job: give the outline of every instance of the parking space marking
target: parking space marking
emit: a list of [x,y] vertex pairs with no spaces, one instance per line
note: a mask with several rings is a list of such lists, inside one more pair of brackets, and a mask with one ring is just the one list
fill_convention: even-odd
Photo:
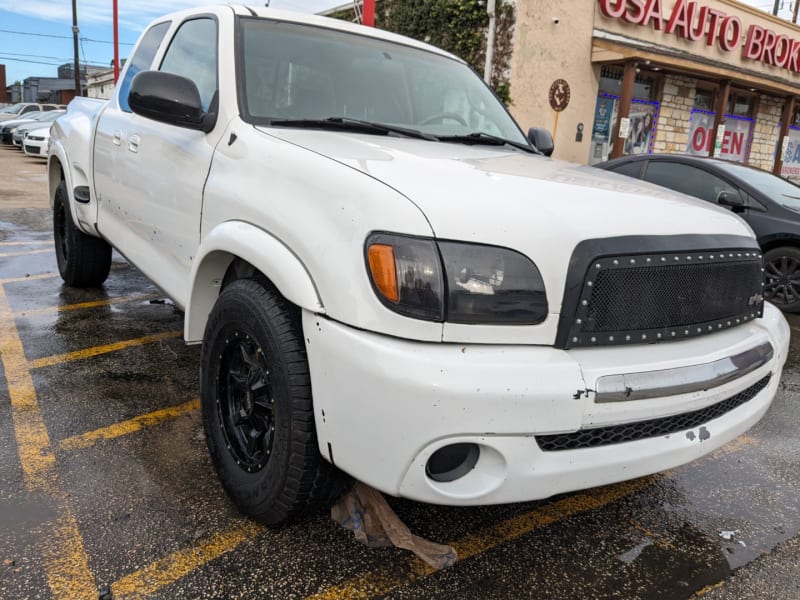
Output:
[[6,241],[0,242],[0,247],[11,246],[17,246],[40,245],[53,245],[53,240],[38,240],[34,241],[32,240],[30,241]]
[[200,399],[195,399],[177,406],[165,408],[142,415],[105,427],[61,440],[58,445],[61,450],[70,451],[91,447],[101,440],[109,440],[124,436],[140,430],[145,427],[155,426],[167,421],[190,413],[200,409]]
[[709,585],[701,589],[694,593],[693,597],[698,598],[702,597],[714,590],[721,588],[725,586],[725,581],[721,581],[714,584]]
[[39,254],[52,253],[53,249],[46,249],[29,250],[13,252],[0,253],[0,258],[6,258]]
[[[0,285],[4,285],[14,283],[18,283],[35,280],[40,280],[60,277],[59,272],[48,272],[32,275],[27,275],[19,277],[0,278]],[[111,266],[111,271],[130,268],[127,263],[113,263]]]
[[266,529],[253,521],[243,521],[237,526],[214,536],[195,546],[181,550],[161,559],[142,569],[122,578],[110,586],[115,599],[138,598],[153,594],[168,585],[189,574],[199,567],[234,549],[244,542],[254,539]]
[[84,359],[128,348],[179,337],[182,335],[183,331],[171,331],[113,343],[109,344],[91,347],[80,350],[41,358],[30,361],[29,366],[31,370]]
[[17,311],[14,315],[21,316],[31,316],[56,312],[67,312],[67,311],[88,309],[130,302],[142,301],[160,297],[158,294],[139,294],[129,296],[109,298],[102,300],[90,301],[79,303],[55,306],[36,309]]
[[[657,477],[650,476],[573,495],[504,521],[480,532],[467,534],[459,540],[449,543],[457,550],[459,562],[483,553],[495,547],[518,538],[533,531],[582,513],[598,509],[641,490],[652,484]],[[361,599],[388,594],[398,587],[433,574],[437,571],[419,559],[411,558],[408,562],[408,572],[406,576],[375,572],[366,573],[307,598],[307,600],[324,600]]]
[[67,498],[59,489],[54,455],[47,430],[39,408],[37,396],[11,308],[2,285],[0,285],[0,355],[5,373],[12,413],[12,419],[20,462],[27,491],[34,493],[42,493],[54,501],[57,521],[49,532],[47,543],[41,545],[47,581],[54,600],[96,597],[95,581],[88,567],[88,558],[83,544],[83,540]]

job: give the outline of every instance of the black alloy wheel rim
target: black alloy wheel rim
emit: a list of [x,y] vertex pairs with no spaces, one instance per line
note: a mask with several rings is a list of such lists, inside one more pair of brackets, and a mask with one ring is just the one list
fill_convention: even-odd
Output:
[[249,335],[238,329],[223,330],[224,344],[219,360],[217,380],[217,403],[220,422],[227,447],[239,467],[251,474],[265,468],[271,453],[274,439],[274,404],[266,359],[262,350]]
[[66,208],[62,202],[58,211],[58,216],[56,224],[58,236],[57,241],[61,256],[65,262],[67,258],[66,223],[66,213],[65,215]]
[[800,263],[792,257],[783,255],[765,263],[765,283],[764,292],[765,298],[778,304],[788,305],[800,300]]

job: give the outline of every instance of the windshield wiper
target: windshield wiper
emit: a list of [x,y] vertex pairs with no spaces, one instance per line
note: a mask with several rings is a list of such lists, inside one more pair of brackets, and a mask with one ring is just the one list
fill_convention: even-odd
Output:
[[437,142],[437,137],[417,130],[364,120],[342,117],[329,117],[321,119],[272,119],[269,125],[304,128],[321,128],[352,131],[364,133],[389,135],[394,134]]
[[532,146],[510,140],[483,132],[473,132],[473,133],[462,135],[440,136],[437,139],[442,142],[447,142],[460,143],[474,145],[478,144],[500,146],[508,145],[513,147],[531,153],[540,154],[542,153]]

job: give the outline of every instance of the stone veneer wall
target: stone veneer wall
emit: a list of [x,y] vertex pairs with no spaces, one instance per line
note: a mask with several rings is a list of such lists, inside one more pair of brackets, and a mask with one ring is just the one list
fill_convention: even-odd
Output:
[[[663,153],[685,153],[688,142],[691,110],[694,106],[696,87],[694,80],[684,76],[669,75],[665,77],[653,151]],[[758,109],[750,151],[748,164],[767,170],[772,170],[778,135],[778,129],[783,107],[783,99],[761,95],[758,102]]]
[[769,171],[774,167],[775,152],[779,133],[778,128],[781,119],[784,101],[782,99],[761,95],[759,99],[758,109],[749,159],[749,164]]
[[694,106],[695,96],[695,84],[693,79],[681,76],[668,75],[665,76],[653,150],[658,153],[685,153],[688,143],[691,110]]

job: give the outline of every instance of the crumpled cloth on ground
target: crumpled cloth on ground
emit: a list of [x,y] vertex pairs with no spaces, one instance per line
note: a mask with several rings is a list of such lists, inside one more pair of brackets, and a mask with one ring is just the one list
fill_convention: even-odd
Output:
[[331,518],[344,528],[353,531],[356,539],[370,547],[381,547],[394,546],[411,551],[430,566],[440,569],[453,565],[457,559],[457,551],[449,545],[438,544],[413,534],[390,507],[381,493],[364,483],[356,482],[352,489],[344,494],[331,510]]

